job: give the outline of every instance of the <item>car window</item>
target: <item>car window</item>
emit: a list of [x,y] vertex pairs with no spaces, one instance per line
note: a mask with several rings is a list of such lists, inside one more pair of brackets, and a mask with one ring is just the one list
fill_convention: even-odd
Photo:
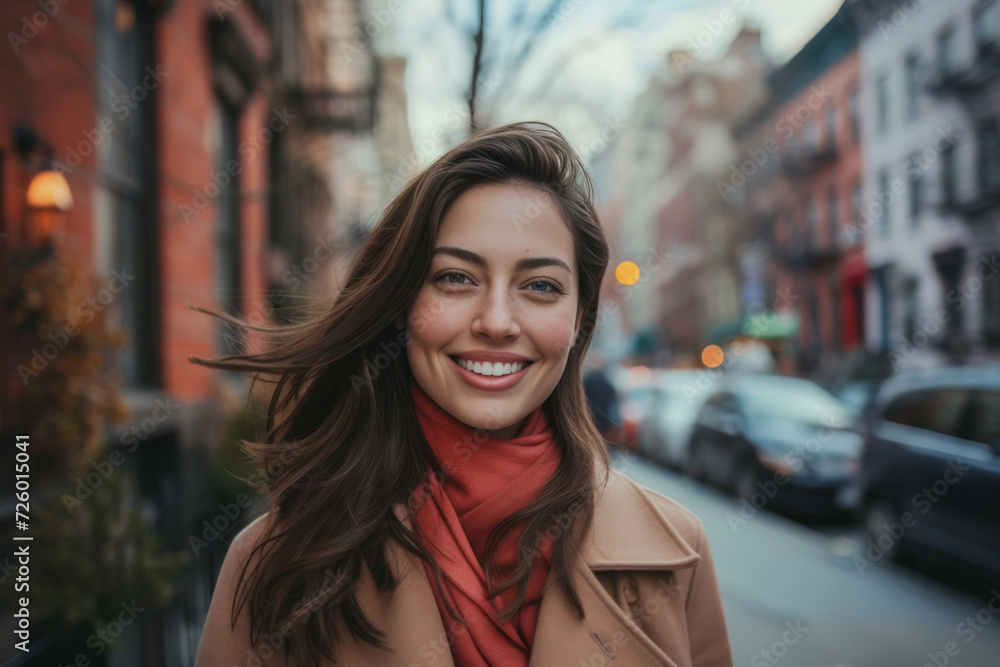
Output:
[[897,397],[885,411],[884,418],[889,421],[955,437],[963,437],[968,424],[963,420],[971,391],[962,389],[944,389],[922,392],[916,392]]
[[717,394],[709,398],[706,402],[706,404],[715,408],[721,411],[729,411],[734,408],[732,396],[726,393],[721,394]]
[[744,405],[747,413],[752,420],[764,422],[777,419],[792,420],[808,424],[823,425],[837,424],[843,427],[851,423],[852,416],[847,406],[825,390],[810,382],[796,380],[788,381],[760,381],[748,386],[740,392],[740,398]]
[[1000,392],[988,391],[976,392],[976,406],[973,414],[971,431],[969,439],[983,444],[990,445],[992,441],[1000,440]]

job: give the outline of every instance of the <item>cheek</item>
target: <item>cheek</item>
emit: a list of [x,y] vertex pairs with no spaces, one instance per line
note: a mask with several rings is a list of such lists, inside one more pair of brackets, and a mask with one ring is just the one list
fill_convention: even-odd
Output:
[[532,324],[532,334],[533,338],[546,356],[556,359],[565,359],[574,342],[574,324],[573,313],[566,314],[544,318],[540,318]]
[[439,342],[447,341],[453,335],[460,318],[453,303],[445,296],[431,291],[425,288],[418,295],[413,304],[409,317],[409,325],[411,329],[411,336],[418,345],[432,346]]

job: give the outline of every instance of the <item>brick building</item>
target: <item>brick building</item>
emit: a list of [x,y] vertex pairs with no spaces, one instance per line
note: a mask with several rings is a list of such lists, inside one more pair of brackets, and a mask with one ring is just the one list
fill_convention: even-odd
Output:
[[788,313],[798,321],[798,328],[780,359],[785,372],[810,373],[833,366],[864,342],[864,288],[867,278],[861,234],[855,233],[861,188],[860,72],[856,30],[851,13],[843,7],[789,62],[768,75],[769,101],[736,128],[745,157],[755,160],[742,174],[747,177],[737,201],[744,240],[760,239],[762,296],[767,308]]
[[[111,664],[192,665],[213,581],[225,549],[225,541],[192,555],[187,542],[205,517],[217,512],[206,494],[206,454],[214,447],[246,383],[189,362],[189,357],[212,358],[238,349],[236,340],[216,319],[188,308],[188,303],[243,315],[256,322],[274,316],[274,299],[293,304],[296,290],[330,291],[360,236],[366,181],[380,182],[381,154],[374,137],[379,62],[356,34],[364,22],[357,0],[317,3],[295,0],[54,0],[42,3],[12,2],[0,6],[0,25],[8,41],[0,61],[0,253],[19,253],[36,241],[41,218],[24,203],[31,180],[46,168],[64,174],[73,205],[57,219],[56,250],[72,256],[102,284],[118,272],[129,276],[127,285],[106,308],[111,322],[122,326],[129,337],[118,364],[131,414],[127,423],[107,428],[105,441],[124,455],[121,470],[149,527],[172,549],[188,549],[190,556],[169,609],[143,615],[124,636],[125,651],[106,658]],[[1,338],[5,381],[25,354]],[[66,655],[40,652],[32,664],[52,664],[89,650],[81,645]],[[153,423],[134,452],[123,447],[137,426]],[[398,85],[394,117],[406,119]],[[403,63],[393,60],[394,77],[401,80]],[[58,647],[57,638],[43,638],[39,646]],[[0,406],[0,419],[12,419],[6,406]]]

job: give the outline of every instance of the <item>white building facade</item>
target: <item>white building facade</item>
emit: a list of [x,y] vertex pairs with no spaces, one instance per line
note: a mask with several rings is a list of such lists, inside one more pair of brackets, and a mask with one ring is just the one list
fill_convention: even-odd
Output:
[[998,36],[1000,32],[999,0],[911,1],[903,4],[879,0],[854,0],[852,4],[860,29],[863,180],[858,230],[862,236],[870,274],[866,297],[866,336],[868,349],[889,351],[896,370],[950,360],[969,361],[1000,358],[1000,263],[1000,207],[998,203],[1000,146],[997,137]]

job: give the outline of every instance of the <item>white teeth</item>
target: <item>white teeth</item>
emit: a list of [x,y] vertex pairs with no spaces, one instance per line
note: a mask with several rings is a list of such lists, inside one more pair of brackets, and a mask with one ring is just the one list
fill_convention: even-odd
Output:
[[511,363],[489,362],[470,362],[459,357],[459,364],[462,368],[483,376],[504,376],[522,370],[526,362]]

